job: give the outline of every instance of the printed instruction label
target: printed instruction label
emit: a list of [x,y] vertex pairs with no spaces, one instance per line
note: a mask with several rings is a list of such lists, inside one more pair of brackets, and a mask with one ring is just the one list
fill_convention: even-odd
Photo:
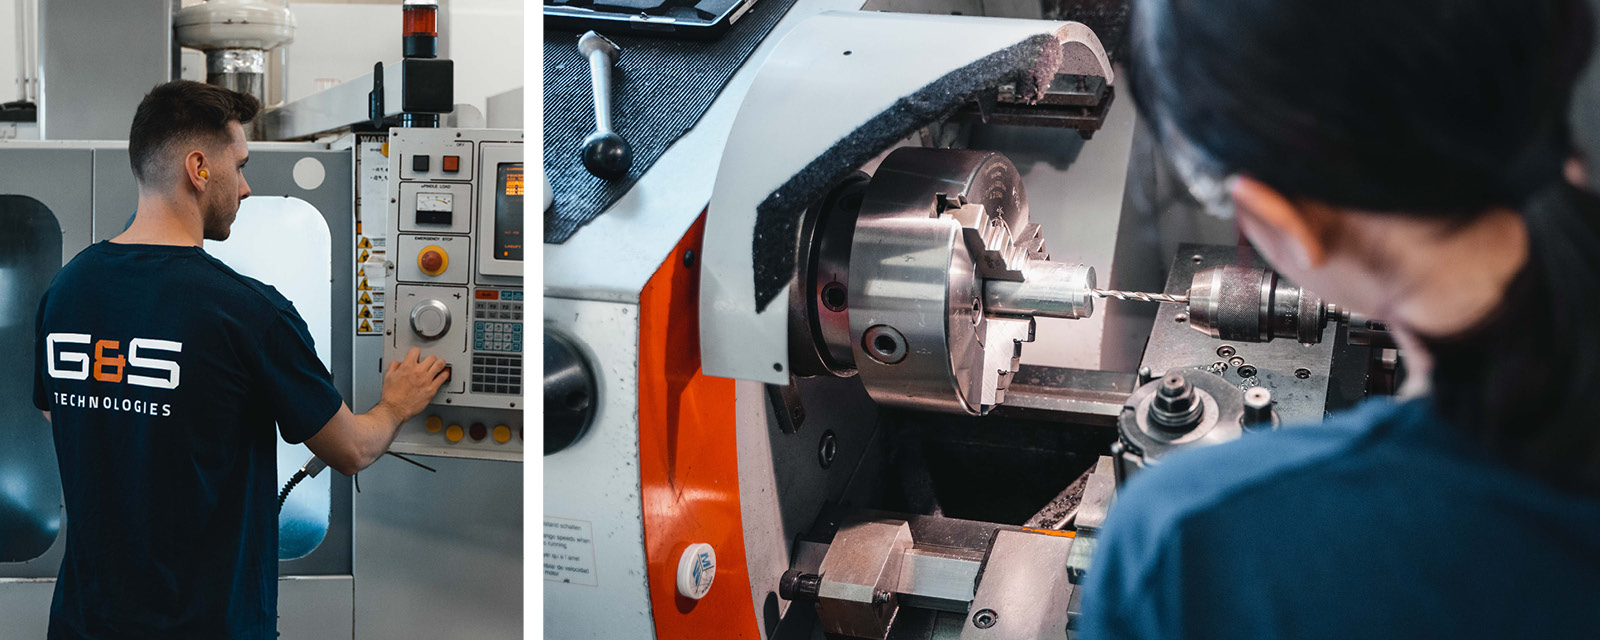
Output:
[[599,586],[595,570],[592,524],[586,521],[557,518],[546,516],[544,520],[544,576],[546,581],[593,586]]

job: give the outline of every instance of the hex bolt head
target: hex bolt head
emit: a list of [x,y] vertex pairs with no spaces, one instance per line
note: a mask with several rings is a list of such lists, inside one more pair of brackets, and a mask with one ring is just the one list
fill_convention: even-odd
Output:
[[1203,404],[1190,383],[1185,379],[1181,373],[1173,372],[1162,378],[1150,405],[1148,416],[1152,425],[1170,433],[1184,433],[1194,428],[1200,421],[1203,411]]

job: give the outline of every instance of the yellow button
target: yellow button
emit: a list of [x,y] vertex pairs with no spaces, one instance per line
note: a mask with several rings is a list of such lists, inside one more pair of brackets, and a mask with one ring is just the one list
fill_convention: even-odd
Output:
[[464,433],[463,428],[457,424],[452,424],[445,430],[445,437],[449,442],[456,443],[462,440]]
[[509,441],[511,437],[511,431],[507,425],[496,425],[493,430],[493,439],[498,443],[505,443]]
[[428,433],[438,433],[443,427],[443,423],[441,418],[437,416],[428,416],[425,421],[425,428]]

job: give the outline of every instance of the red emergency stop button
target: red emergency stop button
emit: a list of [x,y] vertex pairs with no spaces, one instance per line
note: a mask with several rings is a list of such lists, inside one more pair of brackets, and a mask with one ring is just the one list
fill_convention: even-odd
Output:
[[438,276],[442,274],[448,269],[449,259],[448,254],[443,248],[436,245],[429,245],[421,250],[418,255],[418,267],[425,274],[431,276]]

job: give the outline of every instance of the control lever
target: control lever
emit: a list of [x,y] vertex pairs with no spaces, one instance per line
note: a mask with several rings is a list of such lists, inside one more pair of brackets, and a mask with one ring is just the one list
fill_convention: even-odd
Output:
[[591,174],[604,179],[614,179],[626,176],[632,164],[631,146],[622,137],[613,131],[611,113],[611,70],[622,50],[615,43],[593,31],[589,31],[581,36],[578,43],[579,50],[589,61],[594,98],[597,130],[589,135],[583,142],[581,159],[584,165]]

